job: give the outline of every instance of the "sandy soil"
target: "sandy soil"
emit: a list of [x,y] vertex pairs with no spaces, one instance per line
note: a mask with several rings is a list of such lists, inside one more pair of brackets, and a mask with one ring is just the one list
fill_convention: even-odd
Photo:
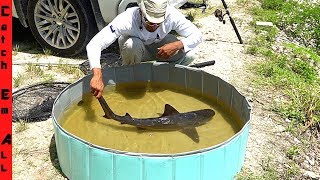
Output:
[[[205,41],[197,47],[198,49],[197,58],[194,63],[212,60],[216,61],[215,65],[202,68],[203,70],[219,77],[235,86],[241,93],[247,97],[252,107],[252,114],[250,131],[245,160],[242,173],[245,176],[253,173],[258,175],[266,171],[265,166],[267,160],[271,158],[271,162],[278,171],[287,171],[290,161],[286,156],[286,150],[293,145],[301,144],[303,142],[285,131],[284,120],[269,110],[272,100],[272,91],[267,89],[256,89],[251,82],[254,76],[248,68],[251,65],[262,60],[261,58],[249,55],[245,53],[245,48],[252,34],[249,27],[251,17],[235,5],[235,0],[228,2],[233,16],[236,20],[238,28],[244,42],[244,44],[239,44],[228,18],[226,24],[222,24],[212,14],[200,19],[197,23],[204,35]],[[65,179],[61,173],[56,155],[53,131],[53,126],[50,119],[40,122],[28,123],[26,130],[19,132],[17,129],[22,123],[13,123],[13,175],[14,179]],[[318,172],[320,172],[319,154],[311,154],[315,151],[312,151],[303,155],[300,168],[303,175],[293,179],[301,179],[315,177],[320,177]],[[26,52],[17,52],[13,57],[14,62],[20,60],[24,57],[29,56],[27,59],[34,58],[34,54]],[[21,73],[25,70],[20,64],[13,67],[15,77],[19,71]],[[59,59],[58,57],[48,56],[39,58],[46,60]],[[220,2],[210,1],[210,4],[215,7]],[[83,61],[84,57],[78,60]]]

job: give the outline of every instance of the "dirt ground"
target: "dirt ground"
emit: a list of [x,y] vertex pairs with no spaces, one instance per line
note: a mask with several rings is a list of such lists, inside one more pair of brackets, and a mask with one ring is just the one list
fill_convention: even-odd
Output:
[[[305,142],[285,131],[286,130],[285,121],[269,110],[272,102],[272,90],[266,89],[259,89],[252,85],[252,79],[255,78],[249,68],[253,64],[263,60],[263,59],[245,53],[245,48],[249,40],[253,35],[248,25],[252,20],[250,16],[235,4],[235,0],[228,2],[243,40],[245,44],[240,44],[228,19],[225,25],[217,20],[212,13],[196,21],[204,36],[204,42],[197,47],[198,51],[195,63],[211,60],[215,60],[217,64],[202,68],[202,70],[215,75],[230,83],[238,89],[248,100],[252,106],[252,110],[250,130],[245,160],[241,174],[245,177],[250,177],[251,174],[260,175],[266,171],[266,164],[270,163],[280,172],[286,172],[290,167],[290,161],[286,155],[286,151],[293,145],[300,145]],[[66,179],[61,172],[56,154],[53,127],[51,119],[43,121],[27,123],[25,130],[21,131],[21,123],[13,122],[13,179],[42,179]],[[319,145],[301,154],[299,168],[302,174],[291,179],[315,179],[320,178],[320,158]],[[71,59],[63,58],[47,55],[40,55],[27,49],[13,53],[13,63],[23,60],[48,61],[65,61],[72,62],[76,61],[81,62],[85,60],[84,56],[77,59]],[[25,30],[29,35],[20,38],[17,32],[13,34],[14,45],[23,43],[26,41],[34,41],[29,31]],[[25,65],[13,65],[13,77],[17,76],[25,71]],[[36,82],[38,80],[32,78],[13,90]],[[78,77],[65,76],[61,75],[59,81],[67,81]],[[214,7],[217,6],[221,7],[220,1],[209,1],[210,5]],[[319,139],[312,139],[310,135],[309,142],[319,142]]]

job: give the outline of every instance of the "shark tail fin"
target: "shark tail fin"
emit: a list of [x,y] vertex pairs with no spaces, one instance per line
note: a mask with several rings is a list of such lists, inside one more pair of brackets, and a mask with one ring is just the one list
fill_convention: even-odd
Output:
[[165,107],[164,112],[161,117],[172,115],[176,114],[180,114],[179,113],[175,108],[168,104],[165,104]]

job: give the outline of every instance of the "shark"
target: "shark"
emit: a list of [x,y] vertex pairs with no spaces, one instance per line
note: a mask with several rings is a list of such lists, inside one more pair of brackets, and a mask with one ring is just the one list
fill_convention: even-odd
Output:
[[199,143],[199,136],[197,130],[194,128],[203,125],[210,121],[215,114],[214,110],[210,109],[203,109],[194,111],[179,113],[175,108],[168,104],[165,104],[164,112],[160,117],[144,118],[134,118],[127,113],[123,116],[118,115],[113,112],[103,97],[102,95],[98,100],[105,114],[104,117],[110,119],[116,120],[122,124],[128,124],[136,127],[141,129],[162,130],[179,130],[186,135],[191,138],[194,142]]

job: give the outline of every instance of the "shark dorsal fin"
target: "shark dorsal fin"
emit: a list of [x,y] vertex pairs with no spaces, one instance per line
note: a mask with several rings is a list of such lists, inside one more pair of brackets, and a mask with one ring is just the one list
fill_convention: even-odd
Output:
[[180,114],[179,113],[175,108],[168,104],[165,104],[165,107],[164,112],[162,116],[162,117],[176,114]]
[[[128,114],[130,113],[126,113],[124,117],[129,118],[131,121],[132,117]],[[122,122],[120,123],[122,124],[126,124],[128,123]]]
[[130,117],[128,118],[132,119],[131,115],[128,113],[127,114],[126,112],[125,117]]

